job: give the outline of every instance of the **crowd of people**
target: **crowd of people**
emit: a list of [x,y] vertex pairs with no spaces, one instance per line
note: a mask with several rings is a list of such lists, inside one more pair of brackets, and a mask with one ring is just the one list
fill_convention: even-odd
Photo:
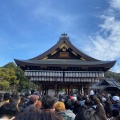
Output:
[[73,94],[69,95],[65,94],[57,96],[53,96],[47,95],[41,96],[34,93],[34,92],[30,95],[26,94],[25,96],[20,96],[16,94],[5,93],[4,95],[2,94],[0,94],[0,120],[120,120],[120,96],[116,94],[117,95],[104,94],[104,92],[99,93],[95,94],[93,90],[90,90],[89,94],[87,95],[77,94]]

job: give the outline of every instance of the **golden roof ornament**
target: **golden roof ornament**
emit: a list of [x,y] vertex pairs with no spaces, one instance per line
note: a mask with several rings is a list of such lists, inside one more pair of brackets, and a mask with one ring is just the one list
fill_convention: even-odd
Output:
[[61,33],[61,37],[67,37],[67,34],[63,33],[62,35]]
[[69,41],[69,38],[66,33],[64,33],[60,35],[62,36],[58,39],[66,40],[67,38]]

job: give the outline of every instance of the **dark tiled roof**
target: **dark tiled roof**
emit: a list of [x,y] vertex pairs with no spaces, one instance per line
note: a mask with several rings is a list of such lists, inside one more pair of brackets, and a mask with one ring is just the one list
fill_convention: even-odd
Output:
[[52,65],[69,65],[73,66],[76,65],[83,66],[87,66],[98,67],[96,66],[103,67],[110,67],[114,65],[115,63],[115,61],[87,61],[72,59],[53,59],[39,60],[19,60],[15,59],[15,62],[20,65],[20,64],[27,65],[36,65],[34,66],[39,65],[49,65],[47,64]]
[[[26,60],[19,60],[15,59],[16,64],[20,66],[39,66],[41,65],[46,66],[50,65],[49,66],[55,67],[59,66],[59,67],[63,66],[68,67],[101,67],[105,68],[104,71],[106,71],[112,67],[113,67],[116,61],[104,61],[98,60],[84,53],[75,47],[70,41],[68,36],[66,35],[68,34],[62,34],[58,42],[52,47],[45,52],[40,55],[37,56],[33,58]],[[70,53],[69,57],[66,57],[63,59],[59,56],[57,56],[59,54],[60,55],[61,51],[64,53],[63,50],[64,46],[69,54]],[[55,54],[56,52],[56,56],[53,55],[55,55]],[[68,58],[70,59],[67,59]]]
[[117,82],[113,79],[106,79],[106,83],[107,82],[114,87],[118,87],[120,90],[120,83]]
[[[119,89],[120,89],[120,83],[116,82],[114,79],[110,78],[104,78],[102,79],[101,79],[99,83],[96,83],[91,86],[91,88],[102,88],[111,87],[115,87]],[[108,85],[104,85],[105,82],[109,84]]]

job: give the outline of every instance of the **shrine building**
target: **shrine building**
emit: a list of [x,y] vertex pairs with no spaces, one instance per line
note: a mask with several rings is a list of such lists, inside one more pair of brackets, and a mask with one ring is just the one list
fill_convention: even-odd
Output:
[[60,89],[65,89],[66,93],[70,94],[71,93],[73,92],[73,89],[77,89],[79,93],[86,92],[91,84],[97,82],[99,82],[99,79],[104,77],[104,73],[110,69],[112,67],[113,67],[116,62],[117,61],[103,61],[95,59],[84,53],[78,49],[71,43],[67,34],[62,34],[58,41],[55,45],[45,52],[33,58],[26,60],[21,60],[15,59],[16,64],[23,70],[26,77],[28,77],[29,81],[33,82],[33,83],[38,85],[40,90],[42,94],[48,94],[48,90],[51,89],[55,89],[55,94],[58,94]]

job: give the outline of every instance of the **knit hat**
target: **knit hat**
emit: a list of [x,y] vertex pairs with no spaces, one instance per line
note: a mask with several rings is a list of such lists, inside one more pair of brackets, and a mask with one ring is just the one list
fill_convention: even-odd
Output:
[[34,95],[40,96],[40,95],[39,91],[35,91],[37,92],[34,92]]
[[106,98],[104,97],[102,97],[102,101],[105,102],[106,100]]
[[74,98],[72,97],[74,96],[70,96],[70,99]]
[[120,96],[114,96],[113,95],[112,100],[116,102],[120,100],[119,97]]
[[63,102],[58,102],[60,101],[56,102],[54,106],[56,111],[64,111],[65,110],[65,106]]
[[94,95],[94,91],[92,90],[90,90],[90,95]]
[[39,96],[35,95],[31,95],[30,97],[30,101],[34,103],[35,102],[39,99]]

